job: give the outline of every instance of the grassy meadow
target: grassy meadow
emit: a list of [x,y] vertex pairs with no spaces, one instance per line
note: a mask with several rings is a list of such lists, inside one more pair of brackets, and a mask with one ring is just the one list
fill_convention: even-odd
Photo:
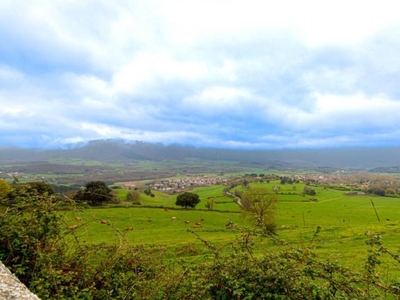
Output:
[[[277,226],[277,237],[295,247],[311,248],[320,256],[334,261],[338,261],[344,265],[362,267],[368,252],[366,232],[380,234],[384,246],[395,252],[400,252],[399,240],[400,236],[400,199],[367,195],[345,195],[346,192],[315,186],[316,196],[302,196],[304,184],[289,184],[281,185],[278,180],[267,183],[251,183],[251,187],[272,190],[275,185],[279,187],[275,218]],[[124,203],[116,207],[84,209],[71,212],[65,212],[66,226],[79,225],[74,234],[84,243],[118,243],[124,240],[134,245],[161,246],[172,250],[187,249],[182,255],[191,255],[195,257],[204,253],[192,250],[200,243],[194,232],[204,239],[218,246],[226,245],[240,235],[238,231],[228,224],[233,224],[240,228],[248,228],[252,226],[241,217],[239,205],[230,198],[223,195],[223,185],[196,188],[192,192],[199,194],[201,201],[195,209],[185,209],[175,206],[176,195],[170,195],[154,191],[155,197],[150,197],[142,194],[142,206],[135,206],[129,203]],[[270,238],[257,237],[256,249],[259,253],[266,250],[279,249]],[[215,200],[214,210],[207,210],[204,206],[211,197]],[[125,201],[127,190],[121,189],[115,191],[120,200]],[[314,236],[317,227],[321,228],[319,233]],[[245,189],[239,186],[233,189]]]

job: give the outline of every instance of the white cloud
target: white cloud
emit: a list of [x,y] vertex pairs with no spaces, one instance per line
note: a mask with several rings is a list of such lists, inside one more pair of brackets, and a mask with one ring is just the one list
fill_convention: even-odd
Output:
[[82,75],[71,73],[67,73],[63,75],[63,80],[66,85],[70,85],[78,94],[87,95],[92,95],[92,96],[96,95],[100,97],[106,97],[110,100],[113,96],[113,92],[108,82],[104,80],[93,75]]
[[318,46],[326,44],[349,43],[359,42],[383,29],[393,23],[398,23],[397,4],[393,1],[389,0],[377,2],[373,1],[346,1],[342,0],[331,2],[314,0],[296,1],[289,0],[272,2],[255,0],[251,1],[186,1],[156,1],[159,13],[167,25],[167,31],[173,42],[195,44],[197,39],[201,39],[210,35],[239,34],[262,30],[290,30],[306,40],[309,45]]
[[19,128],[21,135],[32,136],[32,132],[55,143],[99,138],[118,137],[136,140],[189,143],[199,145],[225,145],[231,147],[322,146],[334,144],[364,143],[370,133],[376,142],[390,139],[385,132],[397,132],[399,115],[400,87],[400,59],[397,54],[400,49],[398,7],[394,1],[340,1],[330,2],[313,0],[297,1],[184,0],[170,1],[157,0],[143,1],[42,1],[5,0],[0,2],[0,37],[3,42],[0,46],[0,103],[2,107],[0,129],[12,134],[7,128]]
[[398,126],[397,120],[400,118],[400,101],[396,101],[389,99],[383,95],[377,95],[372,98],[361,93],[357,93],[352,95],[315,94],[311,96],[316,99],[316,104],[310,112],[300,110],[295,107],[282,106],[277,109],[276,117],[281,115],[282,125],[288,130],[300,132],[305,131],[317,133],[326,133],[332,135],[341,134],[346,132],[363,134],[367,131],[376,130],[392,130]]
[[320,46],[326,44],[334,45],[341,44],[350,44],[359,43],[363,40],[374,35],[381,30],[394,23],[398,23],[398,15],[396,11],[399,7],[394,1],[344,1],[342,0],[333,2],[319,1],[312,1],[298,2],[295,8],[299,17],[294,22],[301,34],[311,46]]
[[0,66],[0,84],[8,83],[13,82],[23,82],[25,75],[22,73],[17,70],[11,68],[7,66]]
[[248,90],[241,88],[217,86],[218,87],[211,87],[202,91],[198,95],[190,96],[184,99],[182,103],[183,107],[189,111],[196,112],[207,115],[213,116],[223,114],[233,115],[243,112],[247,110],[246,106],[252,105],[251,104],[253,96]]
[[155,83],[155,81],[166,80],[180,80],[189,81],[200,80],[207,75],[207,66],[201,62],[189,61],[179,61],[171,57],[165,53],[139,53],[136,57],[115,74],[113,78],[113,86],[115,93],[122,92],[128,92],[136,94],[138,90],[143,93],[143,87],[149,86],[152,87]]

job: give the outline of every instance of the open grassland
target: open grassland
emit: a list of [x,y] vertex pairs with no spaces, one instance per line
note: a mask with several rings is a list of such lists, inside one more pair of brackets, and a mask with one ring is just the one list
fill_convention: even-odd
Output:
[[[347,266],[362,267],[364,265],[368,250],[366,232],[382,235],[383,245],[395,252],[400,252],[400,198],[376,197],[368,195],[346,195],[345,192],[316,186],[316,196],[302,196],[304,184],[282,185],[277,181],[267,183],[251,183],[251,187],[272,190],[275,185],[279,187],[275,218],[277,226],[277,238],[285,241],[294,247],[309,248],[315,251],[319,256],[340,262]],[[239,205],[230,198],[223,195],[223,185],[217,185],[197,188],[192,191],[199,194],[201,201],[195,209],[182,209],[175,206],[176,195],[168,195],[154,190],[155,197],[142,195],[142,206],[135,206],[127,202],[125,207],[88,209],[65,213],[66,217],[66,225],[79,225],[74,234],[82,241],[88,243],[117,243],[124,240],[135,245],[162,246],[172,249],[176,249],[200,243],[196,235],[216,245],[224,246],[241,234],[236,228],[251,228],[251,224],[242,218]],[[270,238],[257,237],[256,252],[260,253],[266,249],[278,249]],[[214,210],[206,210],[205,205],[210,198],[215,200]],[[127,190],[117,190],[119,197],[123,198]],[[190,254],[195,256],[202,254],[195,251]],[[314,236],[316,228],[320,228],[319,233]],[[239,186],[235,188],[245,191],[244,187]]]
[[[350,265],[362,266],[367,253],[366,232],[382,235],[383,244],[396,252],[400,252],[400,199],[387,197],[378,197],[370,195],[349,195],[341,191],[315,186],[316,196],[301,196],[305,184],[281,185],[277,182],[270,183],[252,183],[252,187],[271,189],[275,186],[279,186],[278,201],[276,212],[277,233],[280,238],[296,246],[312,248],[321,256],[335,260],[343,261]],[[319,233],[314,237],[314,233],[319,226]]]
[[[276,218],[279,236],[289,242],[304,247],[313,247],[319,255],[336,260],[345,261],[352,264],[364,264],[359,260],[366,257],[366,238],[365,233],[369,232],[381,235],[383,244],[396,252],[400,250],[398,241],[400,237],[399,224],[400,217],[399,208],[399,199],[376,197],[372,199],[379,217],[379,221],[372,205],[370,196],[341,196],[317,202],[281,202],[278,206]],[[312,232],[318,227],[322,229],[311,244]]]
[[133,244],[167,244],[173,247],[182,244],[192,243],[197,240],[196,236],[188,231],[195,231],[208,240],[213,240],[217,241],[228,240],[234,237],[233,230],[225,225],[230,221],[237,224],[241,224],[240,213],[225,213],[216,211],[176,210],[165,210],[161,208],[127,208],[98,209],[72,212],[68,212],[66,216],[68,225],[73,225],[78,224],[77,234],[81,239],[90,243],[107,242],[105,243],[119,242],[121,238],[125,239]]
[[[175,205],[176,195],[171,195],[153,190],[155,198],[141,193],[142,205],[133,205],[128,202],[123,202],[123,207],[85,209],[72,212],[66,212],[66,226],[78,225],[76,232],[80,239],[89,243],[105,242],[110,243],[119,242],[123,239],[133,244],[145,244],[150,245],[154,244],[167,245],[174,247],[198,242],[196,235],[190,232],[193,231],[209,241],[226,242],[235,238],[236,231],[229,224],[245,225],[240,213],[240,208],[232,199],[223,195],[223,185],[198,188],[192,191],[199,194],[201,200],[196,209],[183,209]],[[118,189],[114,191],[120,200],[124,201],[129,190],[123,189]],[[205,205],[210,197],[215,199],[215,210],[206,210]]]

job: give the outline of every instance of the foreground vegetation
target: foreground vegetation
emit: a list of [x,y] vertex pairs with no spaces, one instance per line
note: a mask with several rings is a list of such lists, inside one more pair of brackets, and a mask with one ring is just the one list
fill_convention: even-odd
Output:
[[[113,208],[90,208],[72,201],[57,198],[39,185],[20,185],[14,194],[13,202],[2,210],[0,222],[0,259],[35,293],[43,299],[397,299],[400,295],[399,276],[395,271],[399,263],[396,244],[398,229],[397,212],[393,209],[398,206],[396,198],[374,198],[375,212],[369,196],[346,196],[343,192],[312,185],[316,198],[302,195],[304,184],[281,185],[276,194],[279,201],[276,210],[276,236],[260,226],[256,227],[241,217],[240,208],[232,199],[219,194],[225,187],[201,188],[194,190],[200,197],[199,210],[177,208],[173,197],[155,193],[155,197],[143,196],[142,206],[126,203]],[[279,182],[247,182],[253,188],[271,191]],[[342,263],[347,251],[353,261],[355,256],[359,264],[348,266],[348,262]],[[232,188],[230,192],[245,192],[246,186],[239,185]],[[205,207],[212,195],[216,199],[213,209]]]

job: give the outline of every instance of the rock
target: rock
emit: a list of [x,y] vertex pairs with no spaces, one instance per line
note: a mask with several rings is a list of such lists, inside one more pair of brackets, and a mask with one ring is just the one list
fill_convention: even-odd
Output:
[[14,276],[4,264],[0,261],[0,300],[9,300],[13,299],[18,300],[39,300],[41,299],[31,292],[29,290],[26,286],[19,281],[17,277]]

